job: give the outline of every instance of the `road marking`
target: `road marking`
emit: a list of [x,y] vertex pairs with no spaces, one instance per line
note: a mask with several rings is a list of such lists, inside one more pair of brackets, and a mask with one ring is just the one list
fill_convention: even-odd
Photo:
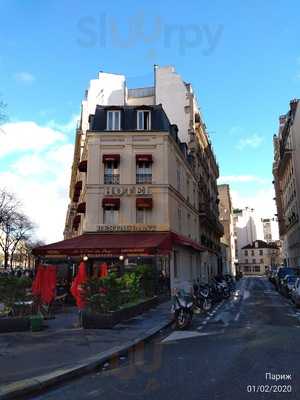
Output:
[[238,320],[240,316],[240,312],[239,312],[234,319],[235,321],[239,321]]
[[224,332],[224,330],[219,330],[221,331],[202,332],[192,331],[176,331],[171,334],[160,343],[165,343],[173,341],[181,340],[186,339],[204,336],[214,335],[221,334],[225,333]]

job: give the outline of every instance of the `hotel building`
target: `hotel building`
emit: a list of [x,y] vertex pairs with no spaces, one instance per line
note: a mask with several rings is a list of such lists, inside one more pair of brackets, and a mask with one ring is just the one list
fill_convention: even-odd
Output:
[[120,256],[130,263],[143,259],[154,264],[170,278],[171,287],[182,287],[189,290],[195,278],[206,280],[219,272],[222,266],[220,240],[224,230],[219,221],[217,181],[219,170],[205,126],[191,86],[183,81],[173,68],[154,66],[154,86],[128,90],[124,76],[100,72],[96,80],[92,80],[82,103],[81,117],[77,129],[70,187],[70,202],[66,218],[64,241],[39,248],[36,253],[46,257],[62,255],[81,258],[84,254],[98,263],[101,259],[113,259]]

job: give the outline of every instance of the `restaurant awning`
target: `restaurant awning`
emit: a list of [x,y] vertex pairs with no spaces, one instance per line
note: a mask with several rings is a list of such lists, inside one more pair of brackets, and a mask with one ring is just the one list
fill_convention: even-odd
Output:
[[150,154],[136,154],[136,161],[139,162],[148,162],[152,163],[153,161],[152,155]]
[[61,255],[68,256],[81,256],[86,255],[96,257],[125,255],[132,256],[155,255],[155,254],[166,255],[170,253],[174,244],[192,247],[195,251],[204,251],[205,249],[192,240],[183,237],[172,232],[149,232],[127,233],[87,233],[74,238],[65,240],[47,245],[38,247],[33,250],[33,254],[37,256],[57,256]]
[[108,207],[112,207],[116,209],[119,209],[120,207],[120,198],[103,198],[102,201],[102,207],[104,208]]
[[120,155],[118,154],[106,154],[104,155],[103,156],[103,163],[110,161],[120,162]]
[[140,197],[142,198],[136,198],[136,208],[143,209],[152,209],[153,205],[153,201],[152,198],[146,198]]

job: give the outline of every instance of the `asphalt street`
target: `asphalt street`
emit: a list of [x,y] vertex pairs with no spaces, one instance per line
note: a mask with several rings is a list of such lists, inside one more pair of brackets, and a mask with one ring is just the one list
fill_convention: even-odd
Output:
[[127,400],[138,399],[170,399],[174,400],[213,399],[231,400],[238,399],[300,399],[300,314],[291,302],[277,293],[265,277],[251,277],[242,279],[236,292],[231,299],[221,303],[208,316],[196,315],[192,326],[189,330],[182,332],[171,329],[164,330],[149,342],[139,346],[126,357],[119,358],[100,368],[97,372],[69,382],[31,399],[37,400],[84,399]]

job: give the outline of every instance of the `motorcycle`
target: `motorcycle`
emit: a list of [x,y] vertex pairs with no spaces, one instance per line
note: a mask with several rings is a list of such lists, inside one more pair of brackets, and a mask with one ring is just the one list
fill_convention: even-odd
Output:
[[187,295],[181,291],[175,291],[175,293],[173,297],[173,303],[171,311],[175,314],[176,327],[181,330],[187,328],[191,325],[193,316],[193,303],[191,300],[190,296]]
[[197,279],[197,284],[196,282],[193,286],[194,294],[193,293],[194,304],[195,308],[199,310],[200,309],[206,312],[210,311],[212,307],[212,301],[210,297],[209,290],[209,288],[205,285],[200,284],[200,283]]
[[228,299],[230,296],[230,291],[226,281],[215,279],[217,278],[213,278],[212,281],[212,285],[214,286],[216,294],[216,297],[220,300],[224,299]]

